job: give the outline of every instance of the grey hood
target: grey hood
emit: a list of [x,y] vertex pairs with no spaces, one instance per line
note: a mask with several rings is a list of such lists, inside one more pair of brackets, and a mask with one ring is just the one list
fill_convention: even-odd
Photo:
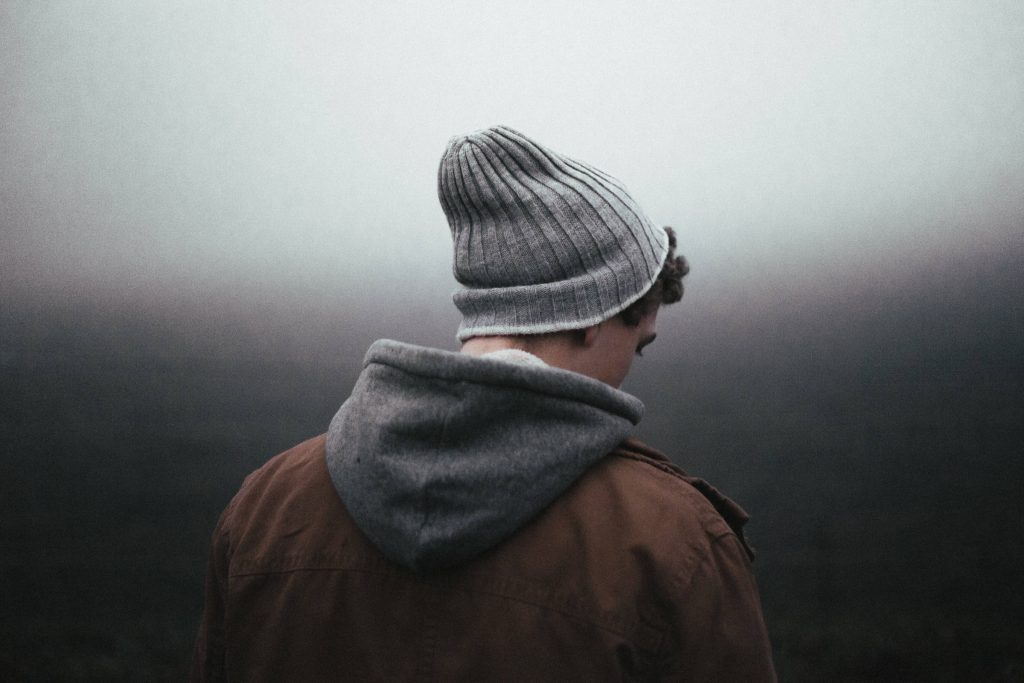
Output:
[[509,536],[564,492],[587,468],[614,449],[639,421],[644,408],[640,401],[597,380],[556,368],[531,366],[381,340],[368,349],[363,370],[351,394],[331,422],[326,441],[326,462],[335,488],[359,528],[390,559],[421,572],[466,562]]

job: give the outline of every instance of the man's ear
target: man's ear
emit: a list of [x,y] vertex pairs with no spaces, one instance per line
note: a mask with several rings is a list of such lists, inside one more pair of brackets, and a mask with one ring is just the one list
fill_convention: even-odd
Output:
[[581,330],[582,334],[581,340],[584,347],[592,347],[596,342],[601,330],[603,324],[599,323],[596,325],[588,327]]

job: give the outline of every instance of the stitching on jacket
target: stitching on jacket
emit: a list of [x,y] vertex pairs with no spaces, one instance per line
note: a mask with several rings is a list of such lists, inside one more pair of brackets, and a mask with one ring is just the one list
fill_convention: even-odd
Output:
[[696,494],[710,506],[715,515],[725,525],[725,529],[718,532],[712,532],[705,523],[706,512],[700,516],[701,526],[713,541],[730,535],[737,536],[735,532],[718,510],[715,509],[714,504],[695,487],[672,465],[668,463],[662,463],[644,456],[618,450],[613,455],[617,457],[642,463],[672,476]]
[[[742,528],[749,519],[745,512],[734,503],[726,498],[725,501],[736,507],[743,516],[733,523],[701,488],[689,481],[686,473],[670,462],[663,462],[655,458],[625,450],[634,445],[638,446],[642,449],[650,449],[644,444],[628,438],[612,455],[642,462],[671,475],[682,481],[702,495],[712,506],[719,518],[723,520],[737,539],[745,552],[749,561],[753,562],[756,557],[756,552],[749,542]],[[717,535],[711,535],[715,540],[730,535],[728,532]],[[713,490],[707,482],[701,482],[707,485]],[[716,494],[725,498],[720,492]]]
[[[585,623],[632,642],[633,636],[638,624],[618,617],[609,617],[602,620],[585,614],[583,609],[575,610],[560,607],[555,598],[547,602],[540,599],[531,599],[512,590],[512,584],[518,584],[522,589],[522,582],[511,579],[495,577],[468,577],[464,586],[456,579],[447,580],[445,584],[448,589],[470,594],[480,594],[504,599],[560,614],[568,618]],[[237,570],[230,573],[230,578],[243,578],[256,576],[275,575],[303,572],[346,572],[384,577],[391,577],[407,580],[416,580],[401,571],[392,571],[356,566],[307,566],[303,566]],[[663,633],[656,627],[644,622],[644,627]],[[502,585],[507,586],[510,590],[500,590]]]

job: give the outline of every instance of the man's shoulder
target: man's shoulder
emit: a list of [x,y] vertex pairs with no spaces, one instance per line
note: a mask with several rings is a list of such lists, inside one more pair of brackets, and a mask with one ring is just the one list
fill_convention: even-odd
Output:
[[656,528],[673,527],[672,537],[689,539],[692,544],[707,545],[727,536],[735,536],[752,560],[753,553],[747,545],[743,533],[743,527],[749,518],[742,508],[703,479],[689,475],[661,452],[636,439],[628,439],[589,472],[580,483],[585,488],[603,490],[621,503],[626,511],[637,518],[638,524]]
[[635,441],[628,441],[595,464],[541,514],[471,567],[476,572],[520,577],[532,585],[547,586],[563,600],[579,606],[579,612],[596,623],[610,624],[603,609],[623,623],[641,621],[669,631],[673,606],[685,602],[696,577],[710,574],[717,581],[723,576],[748,577],[751,567],[742,547],[742,537],[732,527],[711,498],[698,488],[696,480],[671,463],[664,455]]
[[277,479],[284,477],[298,477],[308,473],[308,469],[322,461],[325,450],[326,434],[321,434],[299,443],[272,457],[246,477],[240,490],[255,487],[273,485]]
[[261,513],[271,514],[275,509],[306,509],[312,504],[330,503],[335,496],[324,462],[325,434],[304,441],[274,456],[246,477],[225,511],[222,523],[229,525],[248,522]]

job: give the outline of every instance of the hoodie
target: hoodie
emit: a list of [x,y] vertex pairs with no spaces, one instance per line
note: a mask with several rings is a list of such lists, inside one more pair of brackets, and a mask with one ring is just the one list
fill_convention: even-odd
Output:
[[381,339],[370,347],[355,389],[329,425],[325,457],[332,481],[358,527],[385,556],[420,573],[465,563],[510,536],[572,485],[584,472],[623,441],[642,416],[643,403],[628,394],[583,375],[535,363],[527,364],[491,357],[477,357]]

